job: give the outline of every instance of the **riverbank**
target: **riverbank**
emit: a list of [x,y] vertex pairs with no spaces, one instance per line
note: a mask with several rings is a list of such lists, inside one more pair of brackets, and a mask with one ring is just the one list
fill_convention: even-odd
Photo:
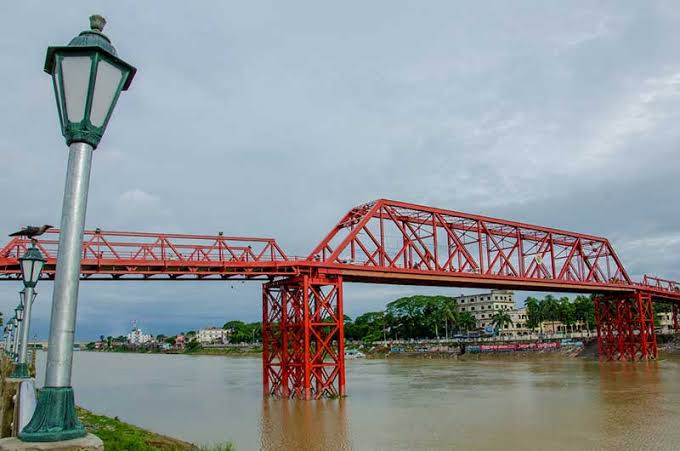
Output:
[[88,432],[95,434],[102,440],[107,451],[153,451],[157,450],[168,451],[235,451],[235,447],[230,443],[211,446],[199,446],[183,441],[152,432],[121,421],[118,419],[96,414],[78,406],[77,411],[78,415]]
[[219,347],[200,348],[181,350],[172,350],[166,351],[145,349],[121,348],[114,348],[109,350],[105,349],[98,350],[82,349],[81,352],[106,353],[119,353],[123,354],[127,353],[136,354],[149,354],[156,355],[160,354],[175,355],[213,356],[258,356],[262,354],[262,347],[227,347],[225,348]]

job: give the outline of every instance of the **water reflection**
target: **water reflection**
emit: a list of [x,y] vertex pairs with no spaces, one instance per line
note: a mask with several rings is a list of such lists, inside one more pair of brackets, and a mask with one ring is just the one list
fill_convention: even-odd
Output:
[[262,403],[262,413],[260,425],[260,438],[261,450],[269,451],[287,449],[304,451],[309,450],[353,450],[348,429],[346,414],[346,403],[345,399],[313,401],[265,399]]

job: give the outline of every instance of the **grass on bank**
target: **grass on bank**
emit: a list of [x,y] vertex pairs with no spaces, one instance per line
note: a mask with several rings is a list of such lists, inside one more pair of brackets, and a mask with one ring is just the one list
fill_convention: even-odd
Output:
[[151,432],[130,424],[125,423],[115,418],[95,414],[85,409],[77,407],[78,415],[88,432],[95,434],[104,442],[104,446],[107,451],[153,451],[157,450],[172,451],[235,451],[235,447],[230,443],[198,447],[193,444]]

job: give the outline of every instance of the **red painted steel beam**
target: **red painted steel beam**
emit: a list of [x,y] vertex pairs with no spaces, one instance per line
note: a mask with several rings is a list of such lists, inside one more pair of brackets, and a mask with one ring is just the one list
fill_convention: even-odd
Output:
[[[655,299],[680,304],[679,283],[646,275],[639,285],[631,281],[607,238],[390,200],[381,199],[350,209],[307,258],[288,257],[274,239],[266,238],[109,231],[86,231],[82,257],[82,278],[88,280],[269,280],[318,272],[328,277],[341,275],[349,282],[517,289],[564,292],[629,293],[636,290],[650,294]],[[16,280],[19,276],[18,257],[26,251],[28,240],[15,238],[0,250],[0,280]],[[45,277],[53,278],[59,230],[50,230],[38,243],[47,258]]]

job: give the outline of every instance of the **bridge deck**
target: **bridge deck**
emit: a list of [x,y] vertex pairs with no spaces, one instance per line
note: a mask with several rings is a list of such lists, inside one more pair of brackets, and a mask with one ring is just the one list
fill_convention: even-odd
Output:
[[[680,303],[680,284],[674,281],[647,276],[639,283],[632,281],[607,239],[595,236],[383,199],[352,208],[307,257],[289,257],[273,238],[262,238],[130,232],[91,230],[85,232],[81,268],[82,280],[266,280],[314,273],[340,277],[349,282],[456,287],[487,288],[586,293],[631,293],[638,290],[649,293],[657,300]],[[0,280],[17,280],[20,276],[18,259],[29,246],[28,240],[17,236],[0,250]],[[38,246],[47,259],[44,274],[45,279],[53,279],[58,247],[58,230],[51,230],[39,240]]]

